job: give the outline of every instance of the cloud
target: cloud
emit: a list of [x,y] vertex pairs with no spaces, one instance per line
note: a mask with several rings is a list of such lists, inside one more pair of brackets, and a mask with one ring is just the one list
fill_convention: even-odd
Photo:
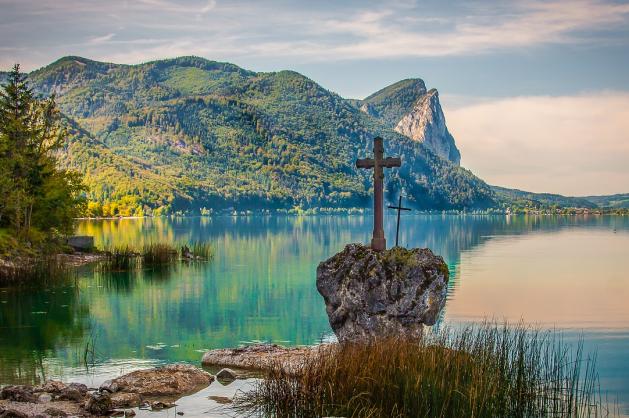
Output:
[[114,38],[115,34],[116,33],[109,33],[109,34],[102,36],[90,38],[88,42],[91,44],[99,44],[104,43],[110,41]]
[[[258,2],[236,1],[218,3],[214,0],[177,1],[173,0],[111,0],[107,2],[86,2],[82,0],[59,0],[43,4],[37,0],[0,0],[0,5],[7,16],[0,20],[0,39],[12,39],[29,49],[46,48],[81,50],[84,45],[92,55],[112,61],[116,58],[132,64],[148,54],[142,48],[96,49],[95,42],[72,44],[75,39],[98,39],[115,32],[117,40],[131,42],[136,38],[162,39],[150,59],[165,57],[165,51],[175,51],[179,54],[197,54],[224,60],[236,60],[241,57],[315,62],[346,60],[484,55],[494,51],[523,49],[550,44],[592,44],[626,42],[626,38],[613,37],[614,31],[625,30],[629,21],[629,4],[602,0],[494,2],[465,2],[451,6],[431,6],[413,1],[341,3],[322,5],[299,2],[262,1]],[[33,34],[32,27],[37,27],[43,33],[57,33],[57,39],[48,36],[41,40]],[[29,58],[11,57],[27,63]]]
[[495,99],[454,107],[444,105],[448,126],[455,138],[462,154],[462,164],[491,184],[518,188],[536,192],[548,192],[572,195],[611,194],[629,191],[629,93],[600,92],[580,95],[556,97],[542,96]]

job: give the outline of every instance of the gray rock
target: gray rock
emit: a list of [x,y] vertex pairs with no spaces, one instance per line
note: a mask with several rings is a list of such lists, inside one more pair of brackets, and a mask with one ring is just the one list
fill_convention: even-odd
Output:
[[168,409],[173,407],[177,405],[173,402],[163,401],[153,401],[151,404],[151,410],[159,410]]
[[197,391],[207,386],[214,381],[214,377],[205,371],[191,365],[185,364],[173,364],[165,366],[144,370],[138,370],[116,378],[111,382],[118,385],[118,391],[123,392],[131,392],[136,393],[142,396],[177,396]]
[[42,403],[46,403],[52,401],[52,397],[49,393],[45,392],[42,393],[38,395],[38,402]]
[[88,252],[94,249],[94,236],[72,236],[67,238],[67,244],[75,250],[80,251],[86,251]]
[[97,392],[89,395],[85,405],[85,410],[94,415],[106,415],[112,408],[112,402],[109,393],[105,392]]
[[460,165],[460,153],[455,143],[454,139],[446,127],[445,117],[439,102],[438,93],[436,89],[431,89],[424,95],[419,98],[411,111],[402,118],[395,127],[395,131],[425,145],[441,158],[451,161],[454,165]]
[[33,388],[34,393],[50,394],[54,400],[58,400],[81,401],[87,393],[87,386],[79,383],[74,383],[66,384],[60,381],[48,380],[43,385]]
[[360,244],[348,244],[345,249],[319,265],[317,269],[317,289],[324,299],[330,324],[340,342],[392,336],[417,337],[421,335],[423,325],[433,325],[445,303],[449,273],[447,266],[441,257],[434,255],[430,249],[407,249],[398,247],[380,252],[376,252]]
[[52,407],[50,407],[45,410],[44,409],[44,414],[48,415],[52,417],[66,417],[68,414],[64,411],[58,408]]
[[227,382],[231,382],[237,379],[238,377],[237,373],[232,370],[228,368],[223,368],[215,375],[216,379],[220,381]]
[[124,411],[124,416],[127,417],[132,417],[136,415],[136,413],[135,411],[131,409],[128,409]]
[[131,392],[127,393],[123,392],[118,392],[110,395],[110,399],[111,397],[112,404],[114,408],[132,407],[136,407],[142,404],[142,398],[139,394]]
[[99,388],[99,391],[106,391],[110,393],[114,393],[118,391],[119,389],[117,382],[111,380],[107,380],[101,384]]
[[33,392],[33,388],[29,386],[22,385],[5,386],[0,392],[0,399],[13,401],[18,402],[37,402],[38,398]]
[[0,418],[28,418],[28,414],[25,413],[14,409],[9,408],[7,409],[0,407]]

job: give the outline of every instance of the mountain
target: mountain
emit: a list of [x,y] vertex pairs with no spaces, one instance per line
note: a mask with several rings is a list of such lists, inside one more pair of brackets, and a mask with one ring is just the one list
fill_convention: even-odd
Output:
[[540,208],[540,207],[549,208],[553,206],[565,208],[567,207],[576,208],[595,208],[600,206],[587,198],[575,197],[569,197],[557,194],[543,193],[534,193],[516,189],[512,189],[496,186],[490,186],[495,193],[498,200],[504,203],[505,206],[530,206]]
[[624,194],[618,194],[606,196],[586,196],[582,198],[600,207],[619,209],[624,208],[629,208],[629,192]]
[[[370,201],[371,171],[355,169],[355,158],[371,155],[373,136],[384,136],[387,155],[400,155],[403,160],[402,168],[387,172],[387,199],[393,201],[402,189],[413,207],[424,209],[488,208],[497,205],[495,195],[488,185],[468,171],[439,156],[434,141],[412,139],[395,131],[395,126],[404,117],[411,114],[433,118],[424,124],[424,129],[440,129],[443,119],[436,95],[427,91],[422,80],[404,81],[372,95],[362,103],[342,98],[300,74],[290,71],[263,73],[249,71],[228,63],[215,62],[196,57],[184,57],[135,65],[121,65],[94,61],[79,57],[66,57],[29,74],[29,79],[36,92],[44,96],[55,94],[71,132],[71,140],[60,159],[60,164],[83,171],[90,188],[89,199],[105,208],[105,214],[137,214],[165,211],[196,211],[202,208],[270,209],[367,207]],[[365,104],[372,107],[372,113],[359,110]],[[420,103],[428,103],[429,109],[415,109]]]
[[460,153],[456,146],[454,139],[447,129],[443,112],[439,100],[437,89],[426,90],[425,83],[420,79],[407,79],[396,83],[381,90],[371,95],[359,103],[361,110],[370,115],[381,119],[385,125],[399,133],[423,144],[440,157],[449,161],[456,165],[460,165]]

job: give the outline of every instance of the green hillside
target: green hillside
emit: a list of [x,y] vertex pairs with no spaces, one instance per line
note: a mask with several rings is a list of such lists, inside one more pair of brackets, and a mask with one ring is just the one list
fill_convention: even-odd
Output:
[[[372,138],[378,134],[385,138],[387,153],[403,156],[403,168],[387,173],[387,190],[391,201],[402,187],[413,206],[426,209],[487,208],[495,205],[494,194],[486,184],[471,173],[437,157],[422,145],[392,131],[385,117],[374,117],[361,112],[354,103],[326,90],[311,80],[295,72],[254,73],[227,63],[214,62],[195,57],[185,57],[130,66],[97,62],[78,57],[66,57],[28,75],[36,92],[46,96],[54,93],[72,131],[71,141],[66,148],[63,164],[85,172],[94,213],[130,215],[156,211],[197,211],[202,208],[273,209],[367,207],[370,201],[371,173],[354,168],[355,158],[371,154]],[[412,89],[407,88],[397,100],[391,92],[386,100],[374,100],[374,105],[387,115],[412,103]],[[417,87],[422,80],[411,80]]]
[[490,186],[496,195],[497,199],[506,206],[519,207],[549,208],[553,207],[572,208],[595,208],[599,206],[587,198],[575,197],[567,197],[559,194],[541,193],[536,193],[496,186]]
[[591,202],[599,207],[608,208],[620,209],[624,209],[629,208],[629,192],[624,194],[618,194],[606,196],[586,196],[581,198]]

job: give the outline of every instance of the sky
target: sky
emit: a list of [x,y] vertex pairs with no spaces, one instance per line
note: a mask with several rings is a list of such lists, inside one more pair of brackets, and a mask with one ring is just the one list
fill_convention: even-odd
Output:
[[462,153],[462,164],[489,183],[532,191],[579,195],[607,194],[629,192],[629,1],[589,0],[559,1],[365,1],[123,0],[0,0],[0,69],[7,69],[17,61],[26,70],[36,69],[66,55],[77,55],[97,60],[133,64],[161,58],[190,55],[231,62],[254,71],[296,70],[346,98],[361,98],[403,78],[421,77],[429,88],[438,88],[448,125]]

